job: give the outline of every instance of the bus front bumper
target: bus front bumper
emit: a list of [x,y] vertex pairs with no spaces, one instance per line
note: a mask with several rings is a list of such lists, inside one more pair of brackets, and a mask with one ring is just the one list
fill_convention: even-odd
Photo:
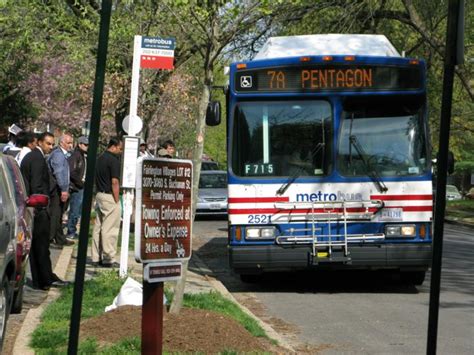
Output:
[[395,269],[410,271],[425,271],[430,267],[432,254],[432,243],[423,243],[421,244],[399,244],[365,245],[349,245],[349,254],[346,261],[332,262],[323,257],[319,258],[311,256],[312,250],[310,246],[292,246],[284,247],[275,245],[243,246],[229,246],[229,259],[231,268],[238,273],[259,273],[269,271],[286,271],[308,269],[370,269],[374,270]]

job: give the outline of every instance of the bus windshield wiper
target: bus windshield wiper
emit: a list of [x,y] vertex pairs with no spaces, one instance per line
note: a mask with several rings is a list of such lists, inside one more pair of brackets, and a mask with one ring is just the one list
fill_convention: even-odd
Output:
[[[291,175],[287,181],[280,186],[276,193],[278,195],[282,195],[289,187],[301,174],[305,169],[304,167],[299,167],[296,171],[296,172]],[[312,149],[311,154],[311,159],[313,159],[316,155],[325,145],[326,144],[320,142]]]
[[388,191],[388,189],[382,180],[378,172],[375,168],[371,169],[369,164],[365,157],[367,156],[363,148],[360,144],[356,136],[351,134],[349,137],[350,145],[353,145],[359,157],[363,163],[365,167],[367,175],[370,177],[379,192],[384,192]]

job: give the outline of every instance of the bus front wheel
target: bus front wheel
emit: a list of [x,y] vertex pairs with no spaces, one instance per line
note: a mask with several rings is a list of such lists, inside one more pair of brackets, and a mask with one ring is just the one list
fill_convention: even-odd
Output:
[[256,283],[261,279],[261,275],[257,274],[240,274],[240,278],[242,282],[247,283]]
[[419,286],[423,284],[425,278],[426,272],[427,271],[404,271],[406,272],[401,272],[401,277],[402,281]]

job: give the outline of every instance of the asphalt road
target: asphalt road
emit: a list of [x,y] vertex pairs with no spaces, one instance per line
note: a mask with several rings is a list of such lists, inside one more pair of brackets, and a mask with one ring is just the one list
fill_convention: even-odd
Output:
[[[430,278],[429,272],[423,285],[418,287],[402,283],[396,274],[359,272],[317,273],[292,273],[267,275],[258,284],[245,284],[229,270],[226,252],[226,240],[227,220],[199,220],[194,227],[193,249],[208,265],[214,276],[222,282],[236,298],[265,320],[297,347],[317,350],[324,354],[356,353],[377,354],[397,354],[401,353],[418,354],[426,353]],[[454,225],[446,225],[444,248],[437,349],[439,354],[474,354],[474,230]]]

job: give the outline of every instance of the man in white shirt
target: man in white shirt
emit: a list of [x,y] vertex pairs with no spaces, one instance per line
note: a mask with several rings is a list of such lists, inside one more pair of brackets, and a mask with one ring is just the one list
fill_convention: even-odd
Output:
[[37,139],[34,133],[32,132],[26,131],[22,131],[18,134],[17,139],[17,147],[21,149],[20,150],[18,154],[16,155],[15,159],[17,162],[19,166],[21,166],[21,162],[25,156],[27,154],[37,147]]

